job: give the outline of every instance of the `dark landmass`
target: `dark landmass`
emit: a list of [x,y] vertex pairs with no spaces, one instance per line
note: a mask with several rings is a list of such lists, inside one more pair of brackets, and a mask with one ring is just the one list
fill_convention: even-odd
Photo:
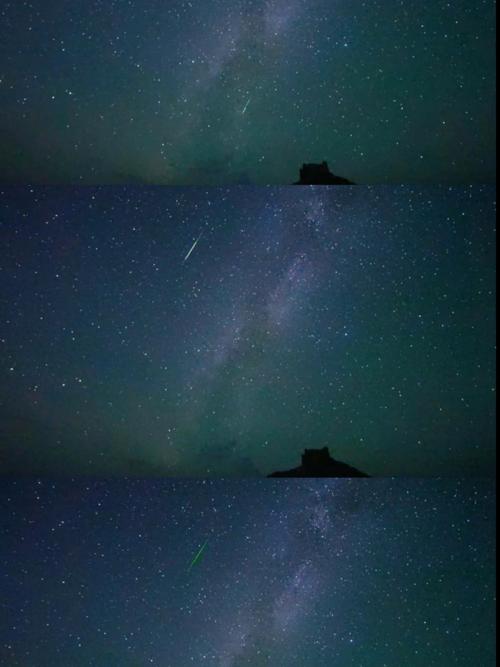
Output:
[[328,448],[325,447],[321,449],[306,449],[302,456],[302,463],[299,467],[286,471],[280,471],[272,473],[267,477],[363,477],[367,479],[368,475],[345,463],[338,461],[331,457]]
[[342,177],[336,175],[329,171],[328,162],[324,161],[320,164],[310,163],[304,163],[300,171],[300,180],[293,185],[354,185],[354,183]]

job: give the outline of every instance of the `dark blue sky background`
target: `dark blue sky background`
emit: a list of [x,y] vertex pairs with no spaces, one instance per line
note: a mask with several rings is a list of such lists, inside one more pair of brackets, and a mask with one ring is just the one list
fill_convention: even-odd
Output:
[[336,173],[362,183],[471,183],[492,182],[495,178],[495,5],[494,0],[418,2],[414,0],[202,0],[170,2],[159,0],[105,1],[38,0],[0,3],[0,178],[12,182],[223,184],[238,182],[288,184],[296,181],[301,162],[328,160]]
[[[443,667],[494,666],[495,658],[494,484],[488,481],[401,480],[165,481],[67,481],[3,481],[0,491],[2,522],[0,645],[2,664],[41,667],[68,665],[72,667],[186,667],[193,664],[211,667],[331,667],[332,663],[348,667]],[[197,562],[190,565],[202,546],[206,545]]]
[[255,475],[295,466],[304,447],[329,446],[334,455],[371,474],[489,474],[493,469],[495,446],[495,192],[493,187],[377,188],[27,188],[3,188],[0,203],[3,248],[0,261],[1,331],[1,437],[4,468],[17,471],[90,472],[102,474]]

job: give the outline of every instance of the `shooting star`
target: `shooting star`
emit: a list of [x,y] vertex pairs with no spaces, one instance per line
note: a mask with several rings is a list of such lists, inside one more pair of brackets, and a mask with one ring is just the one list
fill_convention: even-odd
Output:
[[202,236],[203,232],[204,231],[202,231],[191,247],[184,259],[183,262],[184,263],[188,260]]
[[201,557],[208,543],[208,539],[207,539],[200,548],[199,550],[192,560],[188,568],[188,572],[190,572],[193,567],[194,567]]
[[249,97],[241,113],[243,115],[245,114],[250,103],[251,99],[251,97]]

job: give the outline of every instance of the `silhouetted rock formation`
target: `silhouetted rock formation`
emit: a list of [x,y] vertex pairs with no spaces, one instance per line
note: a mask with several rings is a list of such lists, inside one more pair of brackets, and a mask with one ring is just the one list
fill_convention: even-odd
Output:
[[337,176],[330,172],[327,162],[325,160],[320,164],[308,163],[304,163],[300,171],[300,180],[294,184],[296,185],[354,185],[354,183],[344,178]]
[[328,448],[324,447],[323,449],[306,449],[302,457],[302,465],[287,471],[281,471],[273,473],[267,477],[368,477],[370,476],[347,464],[336,460],[331,457]]

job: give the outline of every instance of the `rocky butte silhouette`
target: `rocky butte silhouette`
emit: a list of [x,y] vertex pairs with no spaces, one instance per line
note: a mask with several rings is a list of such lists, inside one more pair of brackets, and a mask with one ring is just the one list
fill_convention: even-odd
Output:
[[354,183],[342,177],[336,175],[330,172],[327,161],[323,161],[321,164],[309,163],[304,163],[300,171],[300,180],[293,185],[354,185]]
[[361,477],[368,478],[368,475],[345,463],[336,460],[330,456],[328,446],[321,449],[306,449],[302,455],[302,465],[287,471],[280,471],[272,473],[267,477]]

